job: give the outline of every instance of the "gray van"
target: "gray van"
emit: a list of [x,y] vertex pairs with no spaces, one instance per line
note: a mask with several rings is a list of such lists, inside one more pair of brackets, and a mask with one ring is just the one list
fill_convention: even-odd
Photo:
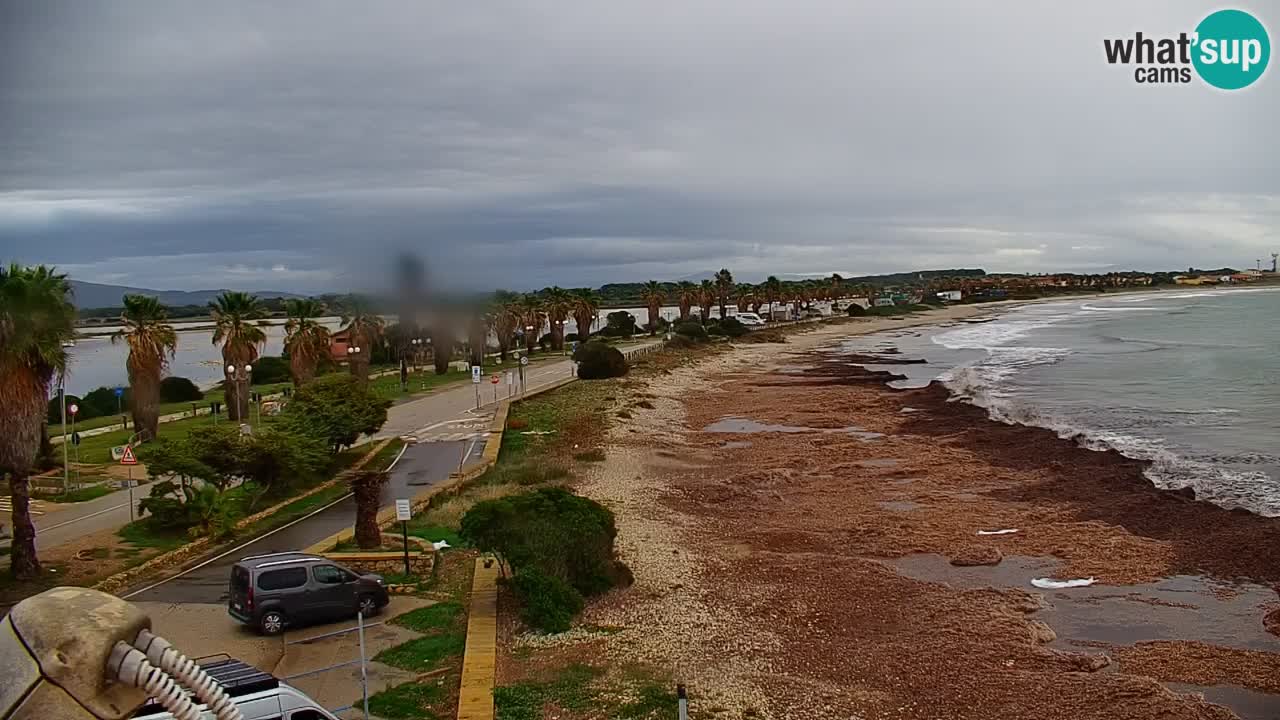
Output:
[[287,627],[337,620],[354,616],[359,610],[367,617],[375,614],[388,604],[389,598],[383,579],[377,575],[356,573],[323,557],[299,552],[290,552],[246,557],[237,562],[231,570],[228,610],[232,617],[268,635],[278,634]]

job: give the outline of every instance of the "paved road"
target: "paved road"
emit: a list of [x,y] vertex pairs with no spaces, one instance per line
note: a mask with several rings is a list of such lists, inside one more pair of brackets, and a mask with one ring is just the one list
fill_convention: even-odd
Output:
[[[355,500],[348,496],[319,513],[238,547],[224,556],[154,587],[136,588],[122,595],[127,599],[140,602],[195,603],[218,603],[226,599],[230,568],[236,561],[246,556],[295,550],[306,547],[352,525],[355,517]],[[458,468],[459,459],[472,443],[454,442],[432,442],[410,445],[392,471],[390,481],[382,493],[382,506],[392,505],[396,497],[404,497],[422,487],[442,481]]]

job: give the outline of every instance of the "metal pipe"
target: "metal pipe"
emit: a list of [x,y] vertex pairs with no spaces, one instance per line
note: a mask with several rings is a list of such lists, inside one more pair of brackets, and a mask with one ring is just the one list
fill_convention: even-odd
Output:
[[361,671],[362,698],[364,715],[366,720],[370,720],[370,716],[368,702],[366,657],[364,633],[364,626],[363,613],[358,611],[357,615],[359,634],[360,661]]

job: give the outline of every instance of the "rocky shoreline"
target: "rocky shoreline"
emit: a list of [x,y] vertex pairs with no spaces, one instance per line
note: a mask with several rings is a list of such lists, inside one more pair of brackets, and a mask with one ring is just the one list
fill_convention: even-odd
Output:
[[[1229,511],[1155,488],[1142,476],[1143,464],[1115,453],[1086,450],[1045,430],[995,423],[979,408],[951,401],[942,387],[895,391],[884,384],[894,374],[852,366],[818,349],[851,332],[848,325],[799,336],[786,345],[741,347],[647,383],[653,405],[614,427],[608,459],[585,480],[579,491],[611,505],[618,517],[619,544],[637,584],[590,606],[583,622],[621,629],[593,642],[596,652],[617,662],[643,662],[672,670],[689,685],[696,707],[722,709],[715,717],[838,718],[1231,718],[1232,712],[1188,689],[1233,706],[1245,717],[1280,716],[1280,639],[1267,633],[1280,601],[1269,585],[1280,581],[1280,521]],[[1044,590],[1029,581],[1094,578],[1091,588]],[[1234,703],[1225,685],[1244,687],[1249,702]]]

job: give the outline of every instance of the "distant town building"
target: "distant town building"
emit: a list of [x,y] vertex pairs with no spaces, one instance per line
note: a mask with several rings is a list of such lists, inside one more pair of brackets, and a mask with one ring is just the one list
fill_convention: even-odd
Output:
[[874,307],[890,307],[895,305],[895,300],[891,297],[877,297],[874,301]]
[[935,293],[938,298],[945,301],[960,301],[962,298],[962,290],[946,290]]

